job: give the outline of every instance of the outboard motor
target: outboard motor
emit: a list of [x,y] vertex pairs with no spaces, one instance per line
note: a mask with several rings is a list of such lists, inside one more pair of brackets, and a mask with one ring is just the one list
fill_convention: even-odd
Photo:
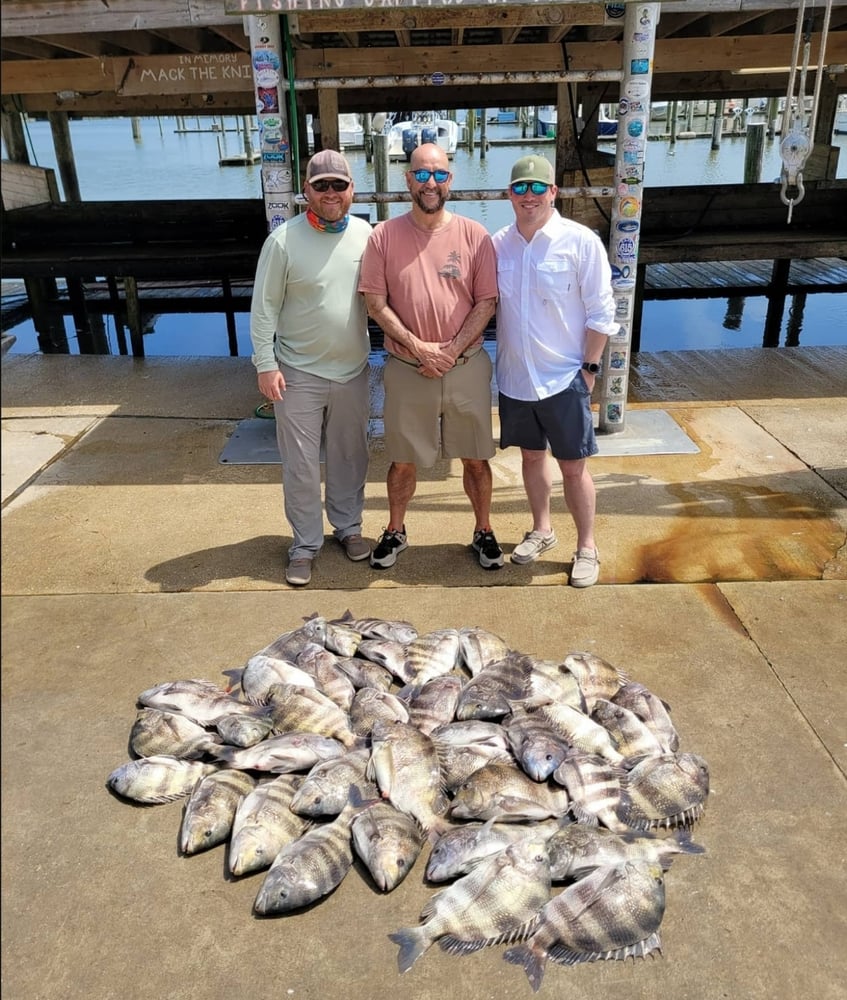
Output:
[[421,131],[421,144],[425,144],[430,143],[437,144],[438,131],[436,126],[424,126]]
[[418,144],[418,131],[413,128],[403,129],[402,136],[402,147],[406,161],[410,161],[412,153]]

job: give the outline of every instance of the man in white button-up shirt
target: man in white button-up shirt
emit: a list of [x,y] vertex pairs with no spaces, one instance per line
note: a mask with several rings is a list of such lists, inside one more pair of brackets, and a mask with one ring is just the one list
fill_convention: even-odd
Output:
[[493,235],[498,271],[496,376],[499,393],[500,447],[520,446],[523,479],[533,521],[532,529],[510,555],[513,563],[530,563],[557,542],[550,515],[553,469],[548,450],[561,469],[565,501],[578,533],[569,583],[576,587],[589,587],[598,580],[600,559],[593,534],[597,494],[585,460],[598,452],[589,401],[608,336],[617,333],[608,254],[600,239],[589,228],[562,217],[555,209],[556,188],[552,164],[540,155],[519,158],[512,170],[509,192],[516,222]]

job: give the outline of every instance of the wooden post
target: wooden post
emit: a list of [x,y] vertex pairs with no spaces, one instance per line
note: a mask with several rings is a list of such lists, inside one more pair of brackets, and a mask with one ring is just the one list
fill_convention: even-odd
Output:
[[22,116],[20,112],[9,113],[4,111],[0,120],[1,124],[3,142],[6,148],[8,158],[13,162],[26,164],[30,162],[27,150],[25,134],[22,121]]
[[74,160],[67,113],[58,111],[50,111],[48,115],[57,161],[66,201],[77,203],[81,202],[79,183]]
[[676,144],[677,138],[677,122],[678,102],[675,100],[670,102],[669,106],[670,124],[670,135],[669,144],[672,146]]
[[761,179],[761,172],[763,162],[765,123],[750,123],[747,127],[745,148],[744,171],[744,183],[759,183]]
[[[388,135],[378,133],[373,135],[373,150],[374,184],[376,192],[388,192],[389,159],[388,146]],[[389,204],[382,202],[377,202],[377,221],[386,221],[389,217]]]
[[131,126],[132,136],[135,141],[140,141],[142,137],[141,134],[141,121],[139,117],[133,116],[131,119]]
[[776,125],[778,117],[778,98],[773,97],[768,99],[767,104],[767,137],[772,140],[776,134]]
[[483,109],[483,112],[480,124],[480,160],[485,159],[486,155],[487,139],[487,109]]
[[130,339],[133,357],[145,357],[145,352],[143,341],[143,326],[136,278],[129,276],[124,276],[124,285],[127,322],[130,332]]
[[222,280],[223,301],[227,327],[229,351],[230,356],[237,357],[238,353],[237,333],[231,283],[229,277],[224,277]]
[[[318,99],[321,143],[323,148],[339,150],[338,99],[337,89],[319,88],[318,93]],[[316,149],[317,147],[317,135],[316,137]],[[313,120],[313,130],[315,125]]]
[[712,125],[711,150],[715,151],[720,149],[723,126],[723,120],[724,102],[721,100],[716,102],[715,109],[715,113]]
[[773,265],[771,281],[768,287],[767,295],[768,303],[762,347],[779,347],[779,338],[785,305],[791,261],[787,259],[776,259]]

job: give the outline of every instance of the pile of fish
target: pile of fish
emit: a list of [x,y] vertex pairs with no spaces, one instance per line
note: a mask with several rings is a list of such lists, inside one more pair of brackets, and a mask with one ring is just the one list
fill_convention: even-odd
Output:
[[464,955],[495,944],[509,944],[504,959],[523,967],[534,991],[540,987],[548,960],[563,965],[660,954],[665,901],[664,877],[675,855],[703,853],[690,834],[703,813],[710,783],[705,759],[683,750],[665,702],[592,652],[570,652],[561,660],[540,659],[513,649],[499,636],[480,627],[446,628],[420,634],[410,622],[354,618],[349,611],[336,620],[313,615],[225,675],[226,683],[195,679],[167,681],[142,692],[129,743],[133,758],[110,773],[106,787],[135,803],[162,803],[185,798],[179,842],[185,856],[228,842],[227,866],[233,877],[266,870],[253,907],[257,915],[272,915],[302,908],[333,892],[358,858],[383,893],[396,889],[426,850],[425,882],[440,885],[415,924],[389,935],[399,947],[398,971],[406,972],[436,941],[447,952]]

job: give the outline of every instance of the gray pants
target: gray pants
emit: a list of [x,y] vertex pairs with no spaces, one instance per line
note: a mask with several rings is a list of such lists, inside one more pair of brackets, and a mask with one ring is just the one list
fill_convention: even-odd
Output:
[[325,466],[325,495],[326,515],[338,539],[361,532],[364,491],[368,465],[367,428],[370,408],[368,368],[346,383],[335,382],[282,365],[286,386],[283,400],[274,404],[277,438],[282,464],[282,477],[285,515],[293,531],[293,541],[288,558],[314,558],[325,541],[321,495],[321,461]]

